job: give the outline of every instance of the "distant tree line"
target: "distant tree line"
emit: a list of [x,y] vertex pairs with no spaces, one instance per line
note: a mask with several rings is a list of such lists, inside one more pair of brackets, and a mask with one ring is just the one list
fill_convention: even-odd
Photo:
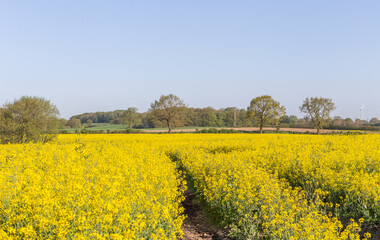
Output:
[[336,108],[331,99],[318,97],[306,98],[300,107],[300,111],[305,114],[305,117],[299,118],[294,115],[287,115],[285,107],[281,106],[279,102],[266,95],[257,97],[253,99],[247,109],[242,109],[234,107],[230,107],[217,109],[210,107],[201,108],[187,107],[182,100],[173,94],[169,94],[161,97],[153,102],[150,109],[146,112],[140,113],[137,108],[131,107],[126,110],[119,110],[107,112],[103,112],[85,113],[73,116],[65,123],[66,127],[78,127],[84,124],[90,126],[94,123],[100,123],[123,124],[135,129],[168,127],[170,132],[173,127],[249,127],[258,126],[261,132],[263,127],[267,127],[314,128],[318,131],[323,128],[336,129],[361,129],[365,130],[364,125],[368,129],[375,127],[380,126],[380,120],[374,117],[369,121],[363,121],[358,119],[344,118],[337,116],[330,119],[330,112]]
[[128,132],[133,132],[133,129],[166,127],[170,133],[174,127],[186,126],[195,128],[200,127],[248,127],[257,126],[262,134],[264,127],[273,126],[278,129],[282,127],[303,128],[315,128],[318,134],[321,128],[349,130],[380,130],[380,121],[377,117],[366,121],[358,119],[342,118],[338,116],[331,119],[330,114],[336,108],[331,99],[319,97],[306,98],[298,109],[306,115],[303,119],[293,115],[286,115],[285,107],[268,95],[259,96],[252,99],[247,109],[241,109],[234,107],[215,109],[211,107],[199,108],[187,107],[183,100],[172,94],[168,95],[162,95],[159,99],[152,102],[151,107],[147,112],[139,113],[137,108],[131,107],[126,110],[119,110],[108,112],[85,113],[73,116],[68,120],[59,118],[59,112],[56,106],[43,98],[25,96],[12,102],[4,104],[0,109],[0,143],[48,142],[54,138],[58,128],[78,128],[83,126],[90,127],[97,123],[123,124],[129,127]]
[[[211,107],[201,108],[185,107],[183,115],[178,122],[178,126],[188,126],[211,127],[231,127],[235,126],[240,127],[247,127],[254,126],[253,121],[246,118],[247,110],[232,107],[216,109]],[[122,124],[122,117],[114,117],[114,111],[112,112],[104,112],[86,113],[70,117],[68,121],[62,120],[65,125],[72,127],[79,126],[83,124],[101,123]],[[376,126],[380,126],[380,121],[377,117],[372,118],[368,121],[363,121],[359,119],[343,118],[339,116],[335,116],[330,120],[329,125],[345,127],[367,125]],[[280,126],[299,127],[312,127],[311,120],[307,117],[300,118],[294,115],[284,115],[279,122]],[[162,124],[151,119],[148,113],[144,113],[136,112],[136,118],[137,122],[131,127],[140,128],[149,128],[162,126]],[[98,113],[104,115],[109,115],[106,120],[98,120],[92,117]],[[234,114],[236,108],[236,125],[234,125]],[[116,110],[119,111],[124,112],[127,110]]]
[[[176,127],[184,126],[205,127],[233,127],[254,126],[251,120],[247,119],[247,110],[232,107],[217,109],[210,107],[200,108],[186,107],[182,107],[181,112],[174,120]],[[90,119],[92,123],[102,123],[121,124],[130,125],[123,117],[123,113],[128,111],[126,110],[116,110],[118,111],[88,113],[72,116],[66,123],[67,126],[80,126],[80,124],[86,124]],[[137,128],[144,128],[165,127],[161,121],[155,119],[151,112],[142,113],[136,112],[133,125],[130,127]],[[98,116],[103,116],[100,118],[96,117]]]
[[69,119],[78,119],[82,122],[80,123],[86,123],[90,120],[93,123],[111,123],[116,119],[120,119],[126,110],[114,110],[116,111],[108,112],[103,112],[85,113],[73,116]]

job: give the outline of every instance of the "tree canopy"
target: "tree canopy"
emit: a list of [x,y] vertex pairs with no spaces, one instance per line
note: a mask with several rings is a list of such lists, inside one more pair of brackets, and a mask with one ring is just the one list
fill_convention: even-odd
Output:
[[39,142],[39,141],[46,142],[53,139],[55,135],[54,134],[59,122],[58,117],[59,113],[55,105],[51,104],[50,101],[44,99],[44,98],[24,96],[12,103],[5,104],[0,110],[0,139],[1,143],[12,143]]
[[281,106],[279,102],[274,100],[271,96],[264,95],[255,98],[251,101],[250,105],[247,109],[247,116],[253,119],[260,129],[260,133],[262,133],[263,126],[266,124],[273,123],[278,125],[281,117],[285,115],[286,111],[285,107]]
[[123,123],[128,123],[128,126],[130,130],[136,122],[138,115],[137,111],[138,109],[134,107],[130,107],[123,113],[122,117],[123,119]]
[[169,129],[169,133],[171,133],[176,121],[178,120],[180,114],[186,106],[183,101],[178,97],[176,95],[170,94],[168,95],[163,95],[158,99],[160,100],[156,100],[151,104],[151,108],[149,111],[153,119],[155,119],[162,122]]
[[329,120],[331,119],[330,117],[330,113],[336,108],[334,102],[333,104],[332,99],[319,97],[311,97],[310,99],[306,98],[303,103],[300,107],[300,111],[307,114],[307,118],[308,116],[310,118],[313,125],[317,130],[317,134],[319,134],[320,130],[321,129],[328,124]]

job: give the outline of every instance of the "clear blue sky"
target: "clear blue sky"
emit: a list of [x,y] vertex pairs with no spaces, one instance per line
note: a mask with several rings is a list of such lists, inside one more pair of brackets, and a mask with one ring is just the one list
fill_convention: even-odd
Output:
[[183,99],[189,107],[235,107],[246,108],[252,98],[267,93],[287,107],[287,113],[302,116],[298,108],[306,97],[320,96],[334,99],[337,107],[333,114],[345,117],[360,118],[360,106],[365,102],[365,118],[380,117],[380,0],[355,1],[351,0],[285,1],[175,0],[93,1],[32,1],[9,0],[0,2],[0,105],[25,95],[40,96],[50,100],[59,108],[62,116],[66,118],[79,113],[97,111],[108,111],[136,106],[140,111],[146,111],[152,102],[163,94],[173,93]]

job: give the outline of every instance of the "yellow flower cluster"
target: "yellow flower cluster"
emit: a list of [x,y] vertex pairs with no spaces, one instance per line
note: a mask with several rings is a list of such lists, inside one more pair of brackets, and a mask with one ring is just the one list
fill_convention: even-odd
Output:
[[58,141],[51,144],[42,144],[6,145],[0,146],[0,239],[176,239],[182,235],[181,226],[184,218],[181,204],[184,189],[182,180],[176,170],[175,165],[168,157],[151,144],[139,143],[137,139],[119,135],[112,136],[106,135],[96,135],[80,136],[59,136]]
[[[0,146],[0,239],[179,239],[182,235],[181,226],[185,217],[181,205],[186,185],[182,175],[187,175],[199,198],[205,202],[206,209],[212,213],[223,223],[229,226],[238,239],[351,239],[370,238],[370,233],[361,234],[361,224],[380,223],[380,135],[330,136],[321,136],[274,134],[268,135],[234,134],[213,134],[131,135],[60,135],[55,142],[48,144],[21,144]],[[339,220],[355,218],[344,226]]]
[[267,136],[256,147],[247,147],[242,151],[231,153],[235,157],[241,156],[250,163],[263,168],[270,173],[276,174],[287,181],[292,187],[301,187],[310,199],[315,192],[320,189],[326,193],[324,197],[325,206],[328,210],[332,210],[346,218],[352,217],[356,219],[363,218],[370,223],[380,223],[380,137],[376,135],[360,136],[279,136],[275,137]]
[[[201,137],[169,151],[192,178],[197,192],[209,206],[209,210],[215,213],[235,230],[240,238],[255,238],[261,234],[274,239],[359,239],[360,225],[363,221],[379,223],[380,205],[380,137],[376,135],[356,136],[261,135],[212,135]],[[344,217],[362,218],[359,223],[354,221],[345,228],[337,218],[344,213]],[[370,237],[369,233],[363,237]]]

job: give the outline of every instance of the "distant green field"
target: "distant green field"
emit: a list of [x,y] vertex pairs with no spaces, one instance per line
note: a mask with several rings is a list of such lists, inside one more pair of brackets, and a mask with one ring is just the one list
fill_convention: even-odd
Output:
[[[128,129],[128,125],[122,125],[106,123],[94,123],[92,127],[86,127],[87,130],[102,130],[106,131],[111,130],[109,131],[116,130],[123,130]],[[77,130],[81,130],[81,128],[65,128],[63,129],[58,129],[60,130],[64,130],[68,132],[69,133],[73,133],[77,131]]]

